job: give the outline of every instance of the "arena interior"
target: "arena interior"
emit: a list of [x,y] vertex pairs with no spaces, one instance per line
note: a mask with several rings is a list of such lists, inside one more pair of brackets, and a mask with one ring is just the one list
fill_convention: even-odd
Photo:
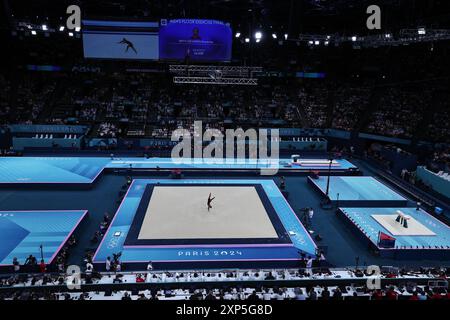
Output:
[[292,0],[98,1],[43,1],[2,0],[0,79],[0,300],[218,300],[231,303],[247,300],[269,303],[274,300],[449,300],[448,276],[450,272],[450,65],[450,11],[443,0],[415,1]]

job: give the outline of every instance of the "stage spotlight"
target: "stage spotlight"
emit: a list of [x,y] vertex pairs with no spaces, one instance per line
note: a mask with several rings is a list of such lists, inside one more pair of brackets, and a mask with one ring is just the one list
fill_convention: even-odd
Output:
[[245,42],[248,43],[250,42],[250,39],[249,38],[245,38]]
[[43,25],[42,26],[42,30],[46,31],[47,30],[48,30],[47,26],[45,24]]
[[285,41],[286,40],[288,39],[288,34],[284,34]]
[[239,38],[241,35],[240,31],[239,33],[238,31],[235,36],[237,38]]
[[324,41],[324,45],[327,46],[328,46],[329,42],[330,41]]
[[385,33],[385,38],[391,38],[391,34],[387,33],[386,35]]
[[64,31],[65,27],[64,26],[60,26],[59,30],[60,32]]
[[258,40],[262,39],[262,33],[258,31],[259,32],[256,32],[254,36],[256,37],[254,38]]
[[73,37],[74,34],[71,32],[68,33],[69,37]]
[[317,46],[318,45],[320,45],[320,41],[318,40],[317,40],[313,43]]
[[37,34],[35,30],[32,30],[31,33],[32,35],[36,35]]
[[77,32],[78,32],[82,29],[80,27],[76,27],[75,30]]
[[352,36],[351,39],[354,43],[357,39],[357,36]]
[[275,34],[272,34],[273,39],[277,39],[277,34],[273,33]]
[[311,40],[309,41],[308,42],[309,45],[313,45],[315,43]]
[[259,43],[261,40],[262,39],[256,39],[256,43]]
[[418,34],[421,35],[425,35],[426,33],[426,32],[425,28],[421,27],[419,28],[418,29]]

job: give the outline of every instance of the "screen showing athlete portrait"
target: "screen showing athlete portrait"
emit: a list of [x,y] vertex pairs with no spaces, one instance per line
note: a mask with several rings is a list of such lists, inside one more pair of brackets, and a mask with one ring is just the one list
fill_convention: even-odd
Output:
[[160,27],[160,37],[159,41],[160,53],[160,59],[175,60],[183,60],[187,58],[193,61],[231,61],[232,37],[232,32],[230,26],[223,22],[214,20],[179,19],[170,21]]

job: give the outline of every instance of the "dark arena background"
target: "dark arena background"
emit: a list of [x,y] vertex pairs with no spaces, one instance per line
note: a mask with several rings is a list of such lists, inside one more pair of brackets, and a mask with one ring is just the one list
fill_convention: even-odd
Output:
[[1,0],[0,147],[0,300],[219,300],[237,303],[241,300],[392,300],[449,300],[448,277],[450,270],[450,45],[450,12],[446,1],[257,0],[167,1],[43,1]]

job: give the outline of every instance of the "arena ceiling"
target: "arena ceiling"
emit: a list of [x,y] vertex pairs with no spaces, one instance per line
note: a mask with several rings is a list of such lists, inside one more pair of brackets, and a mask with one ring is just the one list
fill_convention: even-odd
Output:
[[245,29],[272,28],[282,32],[296,33],[309,32],[309,33],[358,31],[365,28],[366,9],[369,4],[378,4],[382,10],[382,18],[387,28],[401,28],[416,27],[420,25],[437,28],[449,28],[450,11],[447,7],[448,0],[300,0],[126,0],[107,1],[103,0],[36,0],[32,2],[24,0],[2,0],[7,15],[11,18],[36,20],[36,24],[45,19],[56,22],[64,18],[67,6],[71,4],[78,4],[81,8],[84,17],[94,17],[157,20],[164,18],[207,18],[218,19],[230,22],[233,27]]

